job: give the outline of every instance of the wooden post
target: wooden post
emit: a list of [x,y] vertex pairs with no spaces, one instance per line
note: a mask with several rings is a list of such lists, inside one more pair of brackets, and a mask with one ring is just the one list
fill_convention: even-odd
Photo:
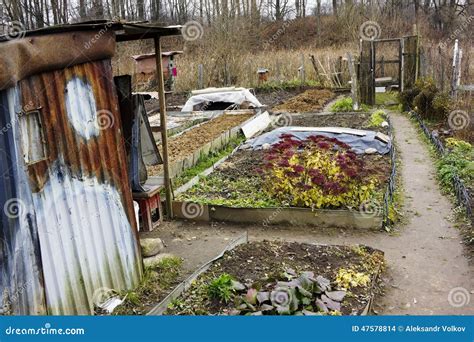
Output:
[[372,106],[375,105],[375,92],[376,84],[375,80],[376,62],[376,54],[375,43],[372,39],[370,47],[371,53],[371,67],[370,65],[371,73],[371,86],[370,103],[368,103]]
[[200,64],[198,66],[198,89],[200,89],[204,88],[203,81],[203,66],[204,65]]
[[305,83],[305,60],[303,52],[301,55],[301,82],[303,86]]
[[404,43],[403,37],[399,42],[399,92],[403,92],[404,90]]
[[342,56],[339,56],[337,59],[335,70],[336,74],[336,76],[335,78],[338,84],[338,86],[342,88]]
[[380,64],[381,62],[381,77],[385,77],[385,65],[384,56],[382,56],[381,59]]
[[351,91],[353,102],[353,108],[355,111],[359,110],[359,95],[357,79],[357,75],[354,64],[354,61],[352,57],[351,53],[347,53],[348,65],[351,77]]
[[315,59],[314,55],[310,55],[310,57],[313,67],[315,71],[317,80],[320,86],[324,86],[325,84],[324,79],[322,78],[317,65],[316,63],[316,59]]
[[462,50],[459,47],[459,43],[457,39],[455,41],[453,58],[452,71],[451,93],[451,96],[456,99],[458,86],[460,85],[461,67]]
[[165,96],[162,61],[161,59],[162,53],[161,48],[160,37],[156,36],[154,39],[156,62],[156,76],[158,83],[158,89],[160,113],[160,119],[161,137],[163,156],[164,183],[166,194],[166,211],[169,219],[173,219],[172,204],[172,192],[170,179],[169,166],[168,144],[167,127],[166,101]]
[[443,58],[442,49],[440,45],[438,48],[439,57],[438,60],[442,62],[440,64],[441,69],[440,74],[441,72],[440,79],[440,88],[442,92],[444,92],[445,86],[445,66]]

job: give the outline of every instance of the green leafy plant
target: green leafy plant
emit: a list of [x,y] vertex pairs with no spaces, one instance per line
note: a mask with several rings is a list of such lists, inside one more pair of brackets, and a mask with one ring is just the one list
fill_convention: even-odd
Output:
[[210,298],[217,299],[225,302],[226,304],[232,298],[235,290],[233,285],[234,279],[228,274],[224,273],[217,278],[212,281],[208,286],[207,291]]
[[371,177],[365,166],[363,159],[354,153],[348,145],[336,139],[317,135],[311,136],[303,141],[297,140],[290,134],[283,134],[279,143],[272,146],[266,153],[265,158],[266,162],[263,172],[266,178],[265,191],[282,202],[295,206],[317,208],[342,207],[340,206],[357,207],[374,196],[377,182],[376,178]]
[[370,122],[369,123],[369,127],[380,127],[384,121],[385,122],[387,119],[387,115],[384,110],[378,110],[371,114]]
[[449,153],[443,155],[437,163],[437,169],[438,177],[442,186],[449,191],[454,191],[453,182],[453,177],[456,175],[460,177],[467,185],[472,183],[474,180],[474,150],[471,144],[464,141],[452,138],[448,138],[446,141],[446,146],[449,150]]
[[342,289],[348,290],[354,287],[367,286],[370,282],[370,278],[367,274],[350,269],[342,268],[338,270],[335,283]]
[[330,110],[333,112],[348,112],[353,111],[353,102],[352,98],[348,97],[344,97],[336,101],[335,102],[331,107]]

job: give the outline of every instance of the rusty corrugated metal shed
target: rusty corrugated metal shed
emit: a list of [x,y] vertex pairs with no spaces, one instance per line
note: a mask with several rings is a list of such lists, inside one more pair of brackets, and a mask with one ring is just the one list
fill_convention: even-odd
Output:
[[[116,91],[114,85],[110,58],[113,54],[115,41],[153,38],[180,33],[180,26],[163,27],[141,23],[97,22],[61,26],[26,32],[25,38],[0,44],[0,180],[0,314],[91,314],[95,297],[105,289],[126,290],[138,285],[142,271],[142,263],[138,241],[137,223],[135,219]],[[55,42],[60,44],[60,50],[51,48]],[[0,43],[9,38],[0,36]]]
[[[19,210],[17,214],[2,218],[2,236],[5,248],[2,258],[2,289],[11,297],[12,311],[17,314],[91,314],[94,293],[102,288],[122,290],[138,285],[142,267],[137,238],[137,230],[127,172],[123,139],[121,133],[117,99],[113,84],[110,59],[73,66],[62,70],[40,74],[21,81],[18,86],[2,93],[2,118],[11,124],[9,136],[0,141],[2,157],[11,168],[1,172],[7,175],[3,183],[11,189],[1,200],[2,209],[9,202],[14,201]],[[36,111],[42,124],[36,127],[31,120],[23,120]],[[42,136],[40,140],[25,142],[32,135]]]

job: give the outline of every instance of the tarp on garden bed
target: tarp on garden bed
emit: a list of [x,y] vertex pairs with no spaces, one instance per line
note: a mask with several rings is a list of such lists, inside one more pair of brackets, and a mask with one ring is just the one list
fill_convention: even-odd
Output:
[[207,91],[203,90],[198,94],[192,96],[188,100],[182,109],[182,112],[189,112],[194,110],[195,106],[204,104],[217,103],[221,102],[224,103],[232,103],[240,106],[247,102],[247,108],[255,108],[262,107],[262,105],[259,101],[248,89],[242,88],[223,88],[223,90],[218,88],[214,88]]
[[389,153],[391,144],[390,138],[377,132],[368,130],[360,130],[331,127],[294,127],[281,127],[266,133],[253,139],[248,140],[242,148],[250,148],[256,150],[261,149],[265,145],[273,145],[279,142],[282,134],[290,134],[299,140],[304,140],[311,136],[320,135],[331,138],[335,138],[347,144],[358,154],[364,154],[369,149],[375,149],[378,153],[383,155]]

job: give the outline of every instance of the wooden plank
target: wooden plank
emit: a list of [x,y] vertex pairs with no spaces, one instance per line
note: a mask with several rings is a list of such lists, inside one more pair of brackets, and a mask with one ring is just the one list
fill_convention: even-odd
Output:
[[161,139],[163,155],[163,160],[164,182],[165,187],[166,209],[167,216],[171,218],[173,217],[172,198],[172,192],[170,178],[169,162],[168,141],[166,106],[163,72],[163,67],[161,58],[162,54],[160,38],[161,37],[157,36],[154,38],[154,42],[156,61],[156,76],[158,83],[158,92],[160,100],[159,102],[160,112]]
[[359,98],[359,87],[357,81],[357,76],[355,68],[353,59],[351,53],[347,53],[347,55],[349,70],[351,77],[351,91],[353,102],[353,110],[359,110],[360,105]]

